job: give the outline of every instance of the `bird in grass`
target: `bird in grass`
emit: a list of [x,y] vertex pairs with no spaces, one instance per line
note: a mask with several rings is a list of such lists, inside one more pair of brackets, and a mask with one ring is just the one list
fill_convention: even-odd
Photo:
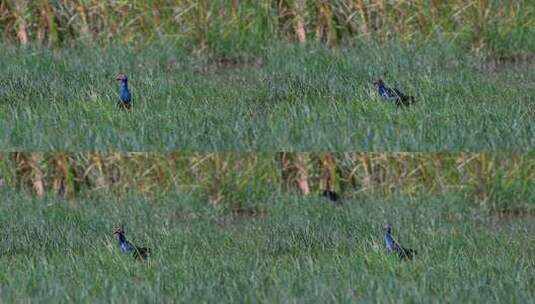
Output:
[[151,252],[150,248],[142,247],[138,247],[134,245],[126,239],[124,229],[122,225],[114,231],[114,235],[115,235],[118,241],[119,246],[121,253],[128,255],[132,255],[135,259],[146,259]]
[[330,177],[328,177],[326,183],[326,188],[322,191],[321,196],[326,198],[333,202],[335,202],[339,199],[339,195],[333,190],[332,190],[331,186]]
[[386,100],[394,103],[398,106],[408,106],[415,102],[414,97],[403,94],[402,92],[395,88],[390,88],[386,86],[383,80],[379,79],[373,83],[379,95],[380,95]]
[[417,253],[414,249],[405,248],[399,245],[392,236],[392,226],[389,224],[384,227],[385,230],[384,237],[385,246],[388,254],[397,253],[400,259],[412,259]]
[[128,78],[126,74],[118,74],[116,78],[117,81],[120,81],[119,97],[120,99],[118,103],[118,106],[122,108],[129,109],[131,108],[132,104],[132,100],[130,92],[128,86]]
[[325,189],[327,190],[323,190],[321,196],[326,198],[330,200],[331,201],[336,202],[339,198],[338,194],[334,191],[330,190]]

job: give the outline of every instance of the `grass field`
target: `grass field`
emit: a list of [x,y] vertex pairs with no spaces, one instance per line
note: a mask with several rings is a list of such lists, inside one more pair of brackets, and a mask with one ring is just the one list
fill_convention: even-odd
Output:
[[[534,68],[529,56],[521,61],[507,61],[503,64],[489,64],[489,60],[472,58],[466,50],[446,43],[401,45],[392,43],[377,47],[370,43],[330,50],[320,46],[296,46],[277,44],[254,53],[236,54],[232,57],[196,56],[173,44],[158,43],[147,47],[67,48],[55,52],[37,47],[22,48],[0,45],[0,148],[4,150],[74,151],[87,150],[168,151],[172,150],[233,151],[269,151],[292,150],[309,151],[344,150],[397,151],[465,151],[498,150],[528,151],[535,148]],[[398,109],[381,101],[375,94],[371,82],[379,77],[417,98],[417,105],[408,109]],[[122,71],[129,75],[135,105],[132,112],[119,111],[116,107],[118,84],[113,81],[115,74]]]
[[[75,201],[59,201],[55,198],[33,199],[3,190],[0,211],[1,240],[0,249],[0,298],[5,302],[45,301],[50,302],[172,302],[352,302],[359,301],[389,303],[408,302],[427,303],[432,302],[533,303],[535,286],[535,243],[532,236],[535,231],[533,217],[529,215],[493,214],[474,208],[472,203],[455,194],[418,198],[399,197],[393,201],[364,197],[345,200],[343,205],[336,207],[315,197],[301,198],[274,194],[244,205],[259,210],[255,213],[239,213],[200,207],[207,205],[193,195],[173,195],[156,198],[131,197],[126,200],[103,196]],[[154,253],[147,262],[139,262],[120,254],[111,233],[118,222],[126,223],[127,236],[136,244],[151,247]],[[382,240],[382,225],[387,222],[393,223],[395,236],[404,245],[416,249],[419,253],[414,261],[404,262],[384,254]]]

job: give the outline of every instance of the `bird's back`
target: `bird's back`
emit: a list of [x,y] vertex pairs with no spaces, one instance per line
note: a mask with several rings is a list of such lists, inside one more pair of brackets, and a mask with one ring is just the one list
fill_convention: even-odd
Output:
[[392,236],[390,231],[386,231],[384,236],[385,246],[387,250],[388,254],[395,253],[397,253],[400,259],[407,259],[405,258],[411,259],[417,254],[416,250],[411,249],[400,246],[394,239]]
[[387,250],[388,253],[391,253],[400,249],[400,247],[397,243],[393,238],[389,232],[386,232],[384,236],[385,246]]
[[409,248],[400,247],[400,250],[396,251],[398,252],[398,256],[402,259],[406,258],[408,259],[412,259],[417,253],[417,251]]
[[120,91],[120,98],[123,103],[127,103],[131,102],[131,95],[129,91],[127,86],[126,85],[122,85]]
[[394,103],[398,106],[407,106],[414,103],[414,97],[406,95],[396,88],[392,88],[388,87],[381,81],[377,81],[375,84],[378,93],[386,100]]
[[128,241],[129,240],[123,240],[125,241],[120,241],[120,248],[122,253],[127,254],[132,254],[135,250],[135,246]]

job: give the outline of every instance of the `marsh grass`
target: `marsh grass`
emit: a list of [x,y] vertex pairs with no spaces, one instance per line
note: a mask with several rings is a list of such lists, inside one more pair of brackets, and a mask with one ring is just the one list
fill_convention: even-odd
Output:
[[[265,217],[237,218],[219,209],[207,208],[193,196],[181,195],[162,197],[157,200],[133,196],[125,200],[107,196],[84,199],[73,205],[49,197],[34,199],[4,191],[0,212],[2,234],[0,265],[4,270],[0,275],[0,298],[4,301],[115,301],[122,298],[131,301],[228,302],[245,301],[264,302],[298,301],[375,302],[423,301],[498,302],[530,302],[534,295],[533,264],[534,245],[531,236],[535,227],[531,218],[516,217],[504,222],[493,215],[472,207],[455,194],[417,198],[400,197],[390,200],[368,197],[354,198],[337,208],[317,198],[301,199],[293,196],[267,195],[255,203],[265,210]],[[115,225],[120,222],[125,223],[128,237],[137,244],[153,248],[154,253],[147,262],[140,263],[129,257],[120,255],[111,234]],[[395,236],[405,245],[417,249],[419,253],[413,262],[401,262],[384,254],[381,227],[387,221],[395,226]],[[222,226],[220,218],[227,218]]]
[[[331,50],[315,45],[301,47],[278,44],[256,53],[226,57],[192,56],[176,44],[162,43],[146,47],[75,48],[52,52],[38,47],[23,49],[2,45],[0,65],[3,72],[0,76],[0,147],[12,150],[90,150],[165,151],[322,151],[326,150],[405,151],[467,151],[494,150],[527,151],[535,147],[532,97],[534,93],[530,83],[535,79],[531,62],[511,63],[489,71],[483,61],[473,58],[455,46],[441,43],[423,46],[391,44],[387,46],[359,45],[352,48]],[[417,101],[413,108],[399,109],[383,102],[375,95],[371,81],[383,77],[387,83],[415,96]],[[112,79],[117,72],[125,72],[130,76],[135,108],[130,113],[116,109],[117,85]]]

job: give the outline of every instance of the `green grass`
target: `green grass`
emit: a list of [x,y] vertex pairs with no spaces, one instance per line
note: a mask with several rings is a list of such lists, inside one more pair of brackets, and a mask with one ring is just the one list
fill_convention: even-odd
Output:
[[[266,210],[257,217],[238,217],[224,211],[199,207],[207,204],[192,195],[175,195],[158,198],[131,197],[127,199],[108,197],[89,198],[74,202],[59,201],[52,197],[39,200],[4,191],[0,212],[1,241],[0,248],[0,298],[1,302],[123,302],[127,300],[134,302],[357,302],[428,302],[533,303],[535,286],[534,267],[535,243],[532,236],[535,231],[534,220],[528,216],[500,218],[475,208],[460,196],[454,194],[416,199],[402,198],[389,200],[367,197],[347,199],[343,206],[335,207],[315,197],[304,199],[276,194],[245,204]],[[125,222],[128,236],[135,244],[152,247],[154,254],[147,262],[142,263],[120,254],[111,234],[115,224]],[[382,242],[382,225],[390,221],[395,227],[395,235],[402,244],[417,249],[419,254],[413,262],[403,262],[384,254]]]
[[[246,58],[243,64],[218,64],[214,57],[195,57],[173,44],[159,43],[142,48],[124,47],[65,49],[55,52],[40,48],[19,49],[5,45],[0,46],[0,146],[3,150],[75,151],[88,150],[169,151],[173,150],[256,151],[298,150],[302,151],[337,150],[406,151],[471,151],[492,150],[526,151],[535,149],[535,111],[533,102],[535,74],[532,63],[526,62],[501,66],[495,71],[485,69],[483,61],[469,56],[465,50],[443,43],[401,46],[393,43],[382,47],[369,44],[332,50],[317,46],[276,45],[257,52],[237,55]],[[374,92],[371,82],[378,77],[416,97],[418,103],[410,109],[398,109],[381,101]],[[119,111],[116,107],[118,85],[111,79],[120,71],[129,73],[135,105],[132,112]]]

